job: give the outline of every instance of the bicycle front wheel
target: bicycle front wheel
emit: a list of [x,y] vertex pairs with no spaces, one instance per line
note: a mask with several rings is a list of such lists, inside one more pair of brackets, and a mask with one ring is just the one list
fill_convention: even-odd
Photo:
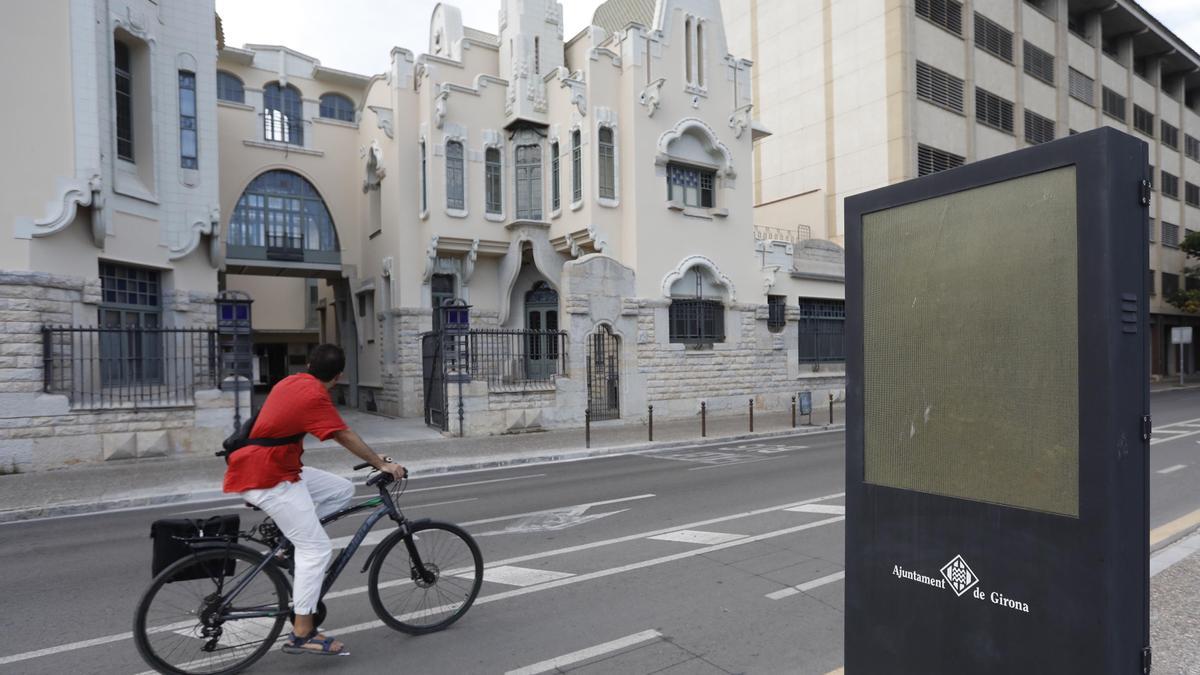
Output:
[[467,532],[456,525],[436,522],[424,522],[413,526],[408,537],[396,532],[383,541],[373,560],[368,579],[368,594],[374,611],[384,623],[395,630],[416,635],[439,631],[449,626],[464,615],[476,599],[483,581],[483,559],[477,544]]
[[240,547],[230,549],[218,548],[205,551],[173,563],[157,576],[139,602],[135,616],[133,634],[136,646],[143,659],[157,671],[179,675],[227,675],[241,671],[262,657],[272,646],[280,634],[287,616],[290,594],[287,579],[271,563],[250,579],[225,612],[218,611],[219,600],[251,575],[263,559],[260,553]]

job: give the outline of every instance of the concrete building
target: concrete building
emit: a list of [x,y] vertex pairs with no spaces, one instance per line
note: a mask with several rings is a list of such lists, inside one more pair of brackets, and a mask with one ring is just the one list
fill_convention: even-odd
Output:
[[[1152,373],[1176,374],[1179,353],[1169,343],[1171,325],[1200,325],[1200,317],[1183,314],[1164,300],[1175,290],[1197,282],[1184,278],[1185,259],[1177,244],[1187,232],[1200,230],[1200,55],[1132,0],[722,0],[731,48],[752,58],[755,114],[774,134],[757,144],[754,158],[756,223],[784,229],[807,223],[814,235],[840,243],[843,233],[843,201],[846,196],[1105,125],[1139,136],[1149,144],[1155,187],[1151,205]],[[1194,351],[1188,350],[1185,369],[1195,372]]]
[[216,32],[212,2],[155,2],[148,0],[22,2],[7,9],[0,55],[6,65],[0,85],[13,94],[0,131],[0,241],[0,470],[42,469],[81,461],[161,456],[213,447],[229,432],[233,399],[217,389],[213,303],[221,257],[215,86]]

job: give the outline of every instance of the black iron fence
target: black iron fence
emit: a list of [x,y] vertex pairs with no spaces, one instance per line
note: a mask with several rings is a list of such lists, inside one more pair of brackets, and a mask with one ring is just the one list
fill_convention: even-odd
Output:
[[194,404],[195,390],[216,387],[219,382],[217,331],[210,328],[135,328],[53,327],[43,327],[44,391],[67,395],[75,409],[104,409],[185,406]]
[[554,330],[472,329],[464,334],[442,333],[445,372],[467,374],[472,380],[486,380],[491,386],[520,386],[551,382],[555,376],[567,375],[567,332]]

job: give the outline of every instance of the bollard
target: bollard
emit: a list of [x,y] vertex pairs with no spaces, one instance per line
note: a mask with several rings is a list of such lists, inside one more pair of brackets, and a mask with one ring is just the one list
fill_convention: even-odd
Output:
[[652,442],[654,440],[653,429],[653,404],[648,405],[648,440]]
[[590,432],[591,414],[590,407],[585,408],[585,448],[590,448]]
[[834,401],[834,396],[832,392],[829,395],[829,424],[832,425],[834,420],[834,413],[833,409]]
[[754,429],[754,401],[752,397],[749,401],[749,432],[753,433]]
[[706,402],[702,401],[701,404],[701,433],[702,437],[706,437]]
[[796,397],[792,395],[791,400],[791,427],[794,428],[796,427]]

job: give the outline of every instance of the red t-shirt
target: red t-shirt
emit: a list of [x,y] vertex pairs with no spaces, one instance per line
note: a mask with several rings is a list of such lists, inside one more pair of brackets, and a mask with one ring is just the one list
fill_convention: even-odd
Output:
[[[306,373],[288,376],[274,386],[262,407],[251,433],[251,438],[284,438],[303,433],[311,434],[323,441],[340,431],[348,429],[332,402],[324,385],[315,376]],[[233,454],[226,471],[223,488],[224,492],[240,492],[252,489],[270,488],[284,481],[294,482],[299,480],[302,464],[303,442],[271,447],[248,445]]]

